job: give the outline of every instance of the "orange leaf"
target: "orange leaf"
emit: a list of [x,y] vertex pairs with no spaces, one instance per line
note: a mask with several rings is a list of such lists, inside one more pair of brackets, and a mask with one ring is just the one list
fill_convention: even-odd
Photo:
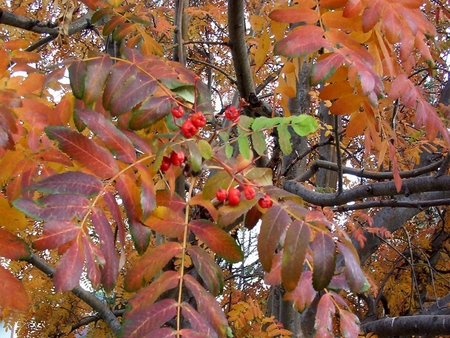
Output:
[[30,256],[30,250],[27,244],[23,240],[4,229],[0,229],[0,256],[9,259],[14,260],[18,260],[26,258]]
[[360,0],[349,0],[345,6],[343,15],[347,18],[351,18],[356,16],[362,12],[363,6]]
[[348,95],[353,93],[354,89],[348,82],[349,81],[345,81],[343,82],[339,82],[330,84],[324,87],[322,91],[320,92],[319,97],[324,100],[332,100],[337,99],[343,96]]
[[4,290],[0,294],[0,308],[12,308],[19,311],[26,311],[29,305],[29,301],[28,296],[22,283],[18,280],[6,269],[2,266],[0,266],[0,290]]
[[333,103],[330,109],[330,112],[335,115],[347,115],[359,111],[362,101],[363,97],[360,96],[355,94],[348,94],[350,95],[343,96],[337,100]]
[[319,16],[318,12],[312,9],[297,6],[293,6],[288,8],[277,9],[273,11],[269,15],[270,19],[278,22],[287,23],[291,23],[304,22],[307,24],[315,24],[319,20]]
[[324,32],[322,28],[314,25],[307,25],[298,27],[291,31],[287,37],[277,42],[274,49],[274,53],[279,55],[295,57],[311,53],[320,49],[321,48],[330,48],[329,42],[323,38]]
[[356,112],[351,114],[350,121],[346,129],[346,136],[350,137],[354,137],[362,134],[368,124],[368,121],[367,116],[365,112]]

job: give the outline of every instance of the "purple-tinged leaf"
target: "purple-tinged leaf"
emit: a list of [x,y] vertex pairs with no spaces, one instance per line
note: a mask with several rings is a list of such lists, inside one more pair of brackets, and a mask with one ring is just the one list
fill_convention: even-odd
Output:
[[14,309],[18,311],[26,311],[29,306],[29,300],[28,295],[23,284],[6,269],[2,266],[0,266],[0,290],[4,290],[0,295],[0,307],[4,309],[5,308],[9,308]]
[[132,143],[111,121],[106,119],[104,116],[93,110],[77,109],[76,113],[91,131],[95,133],[105,144],[112,153],[120,160],[126,163],[132,163],[136,161],[136,152]]
[[106,191],[103,197],[106,204],[107,205],[112,217],[116,223],[118,228],[119,240],[123,248],[125,245],[125,226],[122,218],[122,214],[115,198],[113,194],[108,191]]
[[197,333],[203,335],[208,338],[217,338],[218,336],[217,334],[211,326],[189,303],[184,302],[181,304],[182,310],[182,314],[184,318],[188,320],[193,330]]
[[215,336],[210,336],[207,334],[200,333],[191,329],[181,329],[180,332],[183,338],[204,338],[217,337],[217,335]]
[[57,292],[66,292],[72,290],[75,286],[79,285],[79,282],[83,268],[84,256],[83,248],[76,240],[69,248],[65,253],[61,259],[56,269],[55,273],[53,277],[55,287]]
[[158,329],[168,321],[176,316],[178,304],[174,299],[164,299],[150,306],[135,312],[128,319],[124,321],[122,328],[117,337],[126,338],[158,337],[162,337],[153,335],[152,331]]
[[179,212],[185,209],[186,207],[186,203],[183,198],[182,198],[178,195],[170,191],[166,190],[161,190],[157,192],[156,197],[157,205],[166,207],[170,209],[174,212]]
[[33,190],[48,194],[77,194],[89,197],[97,195],[103,187],[101,180],[92,175],[80,172],[65,172],[67,173],[58,174],[50,176],[28,187],[27,190]]
[[197,304],[198,309],[197,310],[206,320],[213,328],[219,337],[226,337],[227,327],[228,329],[228,323],[226,318],[223,312],[221,307],[214,297],[203,288],[195,278],[187,274],[183,277],[186,286],[193,294]]
[[114,94],[109,107],[110,111],[113,116],[119,116],[129,111],[148,97],[153,94],[158,87],[158,82],[150,76],[139,71],[135,76],[130,77],[124,84],[120,92],[114,93]]
[[14,260],[18,260],[26,258],[30,256],[30,249],[26,243],[23,240],[4,229],[0,229],[0,257],[4,257],[8,259]]
[[351,291],[355,293],[360,293],[364,292],[368,289],[369,285],[365,277],[360,265],[359,258],[345,245],[339,242],[336,243],[340,253],[343,255],[345,262],[345,276]]
[[174,330],[174,329],[167,327],[163,327],[165,328],[161,328],[154,330],[153,330],[141,338],[155,338],[153,337],[160,338],[177,338],[177,331]]
[[281,270],[283,285],[287,291],[293,291],[296,287],[299,281],[303,268],[303,266],[310,239],[310,231],[308,226],[302,221],[295,220],[289,227],[286,234],[286,239],[284,245],[284,249]]
[[92,221],[100,240],[100,248],[106,260],[106,264],[101,269],[102,284],[108,292],[113,289],[117,281],[119,266],[119,261],[117,252],[115,246],[115,242],[113,233],[111,229],[111,225],[103,212],[97,208],[93,208],[92,213]]
[[73,61],[68,69],[69,73],[69,78],[73,93],[76,98],[81,99],[83,98],[85,90],[85,83],[87,75],[87,67],[85,62],[81,60],[77,61]]
[[162,273],[162,275],[151,283],[150,285],[143,288],[137,293],[129,300],[129,307],[124,314],[124,319],[127,319],[134,312],[149,306],[153,304],[158,298],[161,294],[171,289],[176,288],[179,284],[180,280],[180,276],[178,272],[169,270]]
[[146,154],[152,154],[152,150],[148,144],[139,136],[134,132],[129,130],[122,130],[122,133],[124,133],[132,143],[136,149]]
[[268,285],[274,286],[278,285],[282,283],[281,272],[281,266],[282,260],[283,250],[280,250],[273,258],[272,266],[270,272],[266,272],[264,275],[264,283]]
[[331,280],[335,270],[335,243],[329,234],[322,231],[316,233],[315,237],[312,243],[313,261],[314,266],[313,273],[313,286],[315,290],[319,291],[327,287]]
[[132,117],[129,122],[129,128],[133,130],[140,130],[145,128],[155,123],[163,118],[169,114],[173,99],[167,96],[160,97],[151,97],[143,103],[139,109],[133,113]]
[[130,221],[130,232],[137,252],[141,255],[146,251],[149,244],[152,233],[151,229],[138,220],[134,219]]
[[64,195],[48,195],[39,199],[37,204],[32,199],[20,198],[14,201],[13,204],[16,208],[20,210],[29,216],[39,220],[51,221],[54,220],[71,220],[74,216],[78,219],[82,219],[89,209],[90,205],[89,200],[80,195]]
[[119,172],[118,166],[114,158],[106,149],[102,148],[93,141],[82,134],[64,127],[58,126],[50,126],[45,128],[45,132],[50,139],[57,141],[60,149],[67,154],[79,162],[96,175],[101,178],[110,178]]
[[327,57],[320,60],[313,65],[311,76],[311,83],[314,85],[325,82],[328,78],[332,76],[337,69],[345,62],[345,58],[342,54],[338,53],[331,53]]
[[330,294],[326,293],[322,295],[322,296],[318,303],[314,326],[315,332],[315,337],[334,338],[333,327],[333,317],[335,313],[335,306],[331,298]]
[[272,265],[272,261],[275,254],[275,251],[281,239],[285,233],[287,226],[292,222],[289,216],[279,205],[274,205],[263,215],[260,234],[259,233],[257,247],[261,263],[266,272],[270,272]]
[[33,243],[33,247],[38,250],[54,249],[69,242],[74,239],[77,234],[81,232],[81,228],[78,224],[71,221],[50,221],[44,223],[44,228],[43,235],[37,238]]
[[300,26],[291,31],[287,36],[275,44],[274,51],[275,54],[290,57],[297,57],[311,53],[323,48],[330,49],[330,43],[323,38],[324,31],[321,27],[313,25],[307,25],[305,26]]
[[140,199],[141,205],[143,212],[143,221],[145,221],[156,208],[156,191],[151,174],[150,175],[149,169],[142,165],[141,163],[137,163],[136,167],[137,167],[140,177]]
[[196,269],[209,291],[212,295],[217,296],[223,291],[224,284],[224,280],[221,268],[217,264],[211,257],[203,248],[195,246],[189,246],[187,250],[193,262]]
[[296,287],[294,291],[290,292],[287,292],[285,296],[286,300],[292,300],[298,311],[302,313],[313,301],[317,293],[314,289],[312,285],[312,271],[304,271],[301,276],[299,282]]
[[135,291],[141,288],[154,278],[171,259],[182,252],[182,247],[180,243],[176,242],[167,242],[161,245],[160,245],[153,249],[149,249],[129,270],[124,280],[125,289],[129,291]]
[[137,67],[133,64],[125,63],[121,62],[117,62],[112,69],[111,73],[107,81],[103,97],[103,105],[105,109],[109,110],[111,106],[111,102],[114,96],[121,93],[126,82],[136,77],[137,71]]
[[339,310],[339,314],[340,332],[342,337],[346,338],[350,338],[357,337],[360,332],[360,322],[358,317],[354,314],[346,310],[340,308]]
[[85,81],[86,84],[83,98],[86,105],[90,105],[98,100],[101,95],[105,82],[108,76],[113,65],[112,61],[108,55],[104,54],[102,57],[88,61],[87,64],[87,77]]
[[162,206],[158,206],[146,220],[145,224],[154,231],[170,238],[174,238],[178,237],[183,234],[185,226],[185,218],[182,212],[175,212],[171,209],[167,207]]
[[203,220],[193,220],[188,225],[189,229],[214,252],[222,257],[231,263],[240,262],[243,258],[243,252],[234,239],[225,231],[209,221]]
[[[86,268],[87,276],[91,282],[94,287],[99,286],[101,279],[101,272],[98,265],[94,259],[98,257],[96,254],[98,249],[96,245],[89,240],[86,236],[82,236],[82,241],[84,250],[84,254],[86,262]],[[105,258],[101,257],[103,260]]]

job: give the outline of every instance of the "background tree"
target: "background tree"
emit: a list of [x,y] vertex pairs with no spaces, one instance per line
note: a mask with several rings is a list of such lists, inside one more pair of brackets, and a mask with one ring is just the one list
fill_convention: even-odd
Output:
[[342,0],[266,1],[85,1],[3,2],[1,9],[0,167],[2,185],[0,244],[2,293],[0,297],[1,317],[9,325],[17,322],[20,337],[59,337],[85,333],[92,336],[144,337],[313,336],[321,337],[371,335],[384,336],[450,334],[448,307],[449,297],[449,161],[448,4],[435,1]]

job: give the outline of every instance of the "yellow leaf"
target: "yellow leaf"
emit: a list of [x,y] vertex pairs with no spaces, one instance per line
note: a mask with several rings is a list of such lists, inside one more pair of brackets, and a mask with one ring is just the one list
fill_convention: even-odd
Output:
[[257,49],[255,55],[255,64],[257,68],[259,68],[264,65],[270,46],[270,38],[268,33],[265,29],[259,39]]
[[253,30],[256,31],[262,31],[266,22],[264,18],[262,16],[256,15],[251,15],[249,18],[250,23]]
[[15,208],[11,207],[7,199],[2,196],[0,199],[0,210],[2,210],[2,224],[5,228],[9,230],[16,231],[17,229],[22,230],[26,227],[27,221],[24,214]]

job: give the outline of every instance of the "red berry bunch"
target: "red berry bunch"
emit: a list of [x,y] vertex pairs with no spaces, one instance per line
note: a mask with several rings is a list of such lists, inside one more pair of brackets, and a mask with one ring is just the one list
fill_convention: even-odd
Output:
[[233,206],[237,206],[239,204],[240,200],[240,190],[236,188],[231,188],[228,193],[228,199],[229,205]]
[[170,155],[170,157],[166,156],[163,157],[160,169],[163,172],[167,171],[170,167],[172,165],[176,166],[180,166],[184,161],[185,157],[184,153],[182,151],[176,152],[177,151],[173,151]]
[[256,193],[253,187],[248,185],[245,185],[244,188],[244,195],[247,200],[252,200],[256,195]]
[[192,120],[188,119],[183,123],[183,124],[181,127],[181,131],[183,135],[187,138],[190,138],[194,136],[198,131],[198,127],[194,124]]
[[190,119],[196,127],[200,128],[206,125],[206,119],[202,112],[198,111],[197,111],[190,116]]
[[169,157],[165,156],[164,155],[160,168],[160,170],[163,172],[167,171],[170,168],[171,164],[171,159]]
[[226,200],[228,195],[228,192],[224,189],[219,189],[216,193],[216,198],[220,201],[222,202]]
[[184,116],[184,109],[180,106],[173,106],[171,109],[171,114],[176,118],[180,118]]
[[271,207],[272,207],[273,203],[268,194],[265,194],[264,197],[258,200],[258,203],[261,208],[267,209]]
[[225,109],[225,118],[234,122],[236,122],[239,118],[239,112],[237,108],[231,105]]

